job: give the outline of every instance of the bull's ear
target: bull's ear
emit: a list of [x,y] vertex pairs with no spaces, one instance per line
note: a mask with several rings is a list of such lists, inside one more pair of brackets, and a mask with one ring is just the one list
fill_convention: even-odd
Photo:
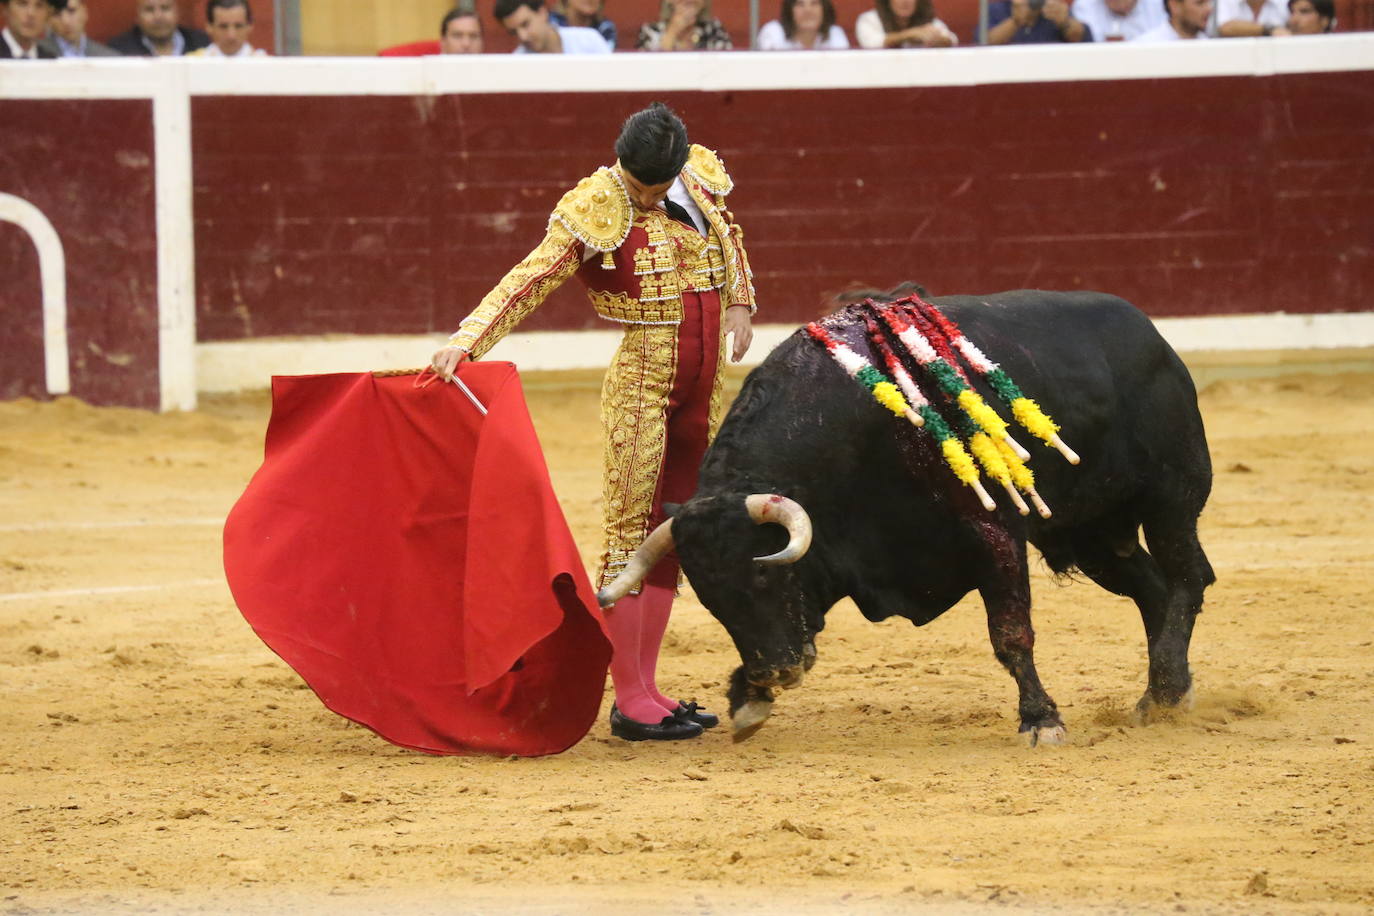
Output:
[[667,518],[675,518],[681,510],[681,504],[677,503],[666,502],[662,504],[662,508]]

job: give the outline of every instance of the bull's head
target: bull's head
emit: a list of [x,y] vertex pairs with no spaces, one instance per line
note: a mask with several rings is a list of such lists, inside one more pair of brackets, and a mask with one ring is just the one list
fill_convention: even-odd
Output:
[[[812,526],[805,510],[791,499],[773,494],[755,494],[744,497],[705,497],[684,503],[677,516],[656,528],[635,553],[623,573],[598,594],[599,603],[606,608],[634,589],[664,555],[675,548],[700,600],[729,632],[744,662],[732,675],[728,694],[735,741],[746,739],[761,727],[771,711],[775,688],[796,687],[815,655],[798,588],[788,568],[803,557],[811,544]],[[781,531],[774,524],[787,531],[787,544],[776,550]]]

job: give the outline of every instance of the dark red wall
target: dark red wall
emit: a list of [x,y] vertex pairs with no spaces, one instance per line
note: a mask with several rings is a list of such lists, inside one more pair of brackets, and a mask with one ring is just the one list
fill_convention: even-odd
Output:
[[[156,408],[159,404],[156,245],[154,202],[152,104],[147,101],[70,101],[0,100],[0,190],[24,198],[44,212],[58,233],[65,249],[72,394],[93,402]],[[22,396],[45,397],[41,299],[37,253],[28,234],[13,224],[0,221],[0,366],[0,400]]]
[[[720,150],[739,186],[731,201],[746,230],[764,321],[799,323],[815,315],[827,295],[855,284],[885,286],[913,278],[937,294],[1022,287],[1100,289],[1124,295],[1153,315],[1366,310],[1374,288],[1374,73],[908,89],[657,94],[682,112],[696,140]],[[592,94],[446,96],[437,98],[197,98],[193,103],[197,295],[201,340],[277,334],[447,332],[542,235],[548,212],[564,190],[611,157],[610,146],[625,115],[650,100],[649,94]],[[526,325],[527,329],[598,327],[575,280]]]

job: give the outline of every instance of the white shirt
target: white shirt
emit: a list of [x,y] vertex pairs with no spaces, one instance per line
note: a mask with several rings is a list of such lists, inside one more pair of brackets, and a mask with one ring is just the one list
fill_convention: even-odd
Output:
[[[555,26],[560,36],[563,54],[604,54],[611,53],[611,49],[599,33],[592,28]],[[515,49],[513,53],[532,53],[523,44]]]
[[832,25],[827,35],[819,37],[815,45],[808,48],[794,39],[787,39],[782,23],[776,19],[761,26],[757,36],[755,50],[823,50],[846,49],[851,46],[843,29],[837,24]]
[[667,198],[682,207],[688,213],[697,229],[704,236],[708,235],[706,219],[696,204],[681,178],[678,176],[668,191]]
[[1214,37],[1218,36],[1220,25],[1233,20],[1241,20],[1273,28],[1286,27],[1289,15],[1286,3],[1275,0],[1265,0],[1257,17],[1246,0],[1217,0],[1207,30],[1208,34]]
[[267,56],[264,50],[255,48],[246,41],[234,55],[225,55],[218,46],[213,43],[204,48],[192,53],[201,56],[215,58],[246,58],[256,56]]
[[[1139,35],[1134,40],[1140,42],[1161,42],[1185,40],[1174,29],[1171,22],[1166,20],[1162,24]],[[1205,39],[1209,37],[1205,31],[1200,31],[1194,38]]]
[[3,39],[9,47],[11,55],[14,59],[38,59],[37,48],[37,43],[33,44],[27,51],[20,46],[8,27],[6,26],[0,33],[3,37]]
[[1130,12],[1124,16],[1118,16],[1111,11],[1103,0],[1073,0],[1072,15],[1091,29],[1093,41],[1104,41],[1118,37],[1123,40],[1133,40],[1168,20],[1162,3],[1157,0],[1138,0]]
[[[881,18],[876,10],[868,10],[857,17],[855,25],[856,40],[861,48],[880,49],[884,47],[886,33],[882,25]],[[958,38],[940,19],[936,18],[927,23],[936,27],[948,37],[953,45],[958,45]]]

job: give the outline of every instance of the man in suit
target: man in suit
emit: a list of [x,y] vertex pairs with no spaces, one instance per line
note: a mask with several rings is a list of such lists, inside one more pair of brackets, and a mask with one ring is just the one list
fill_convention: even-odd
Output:
[[209,36],[204,31],[180,26],[178,22],[179,13],[175,0],[137,0],[136,21],[134,27],[110,41],[109,46],[123,56],[178,56],[206,47],[210,44]]
[[55,53],[40,47],[40,43],[46,36],[52,16],[60,7],[60,0],[0,0],[0,9],[4,10],[6,26],[0,32],[0,59],[50,59],[56,57]]
[[51,22],[52,34],[39,43],[40,50],[45,49],[52,52],[55,57],[119,57],[119,53],[100,43],[88,38],[85,32],[89,13],[85,0],[66,0],[65,5],[54,4],[58,9]]

